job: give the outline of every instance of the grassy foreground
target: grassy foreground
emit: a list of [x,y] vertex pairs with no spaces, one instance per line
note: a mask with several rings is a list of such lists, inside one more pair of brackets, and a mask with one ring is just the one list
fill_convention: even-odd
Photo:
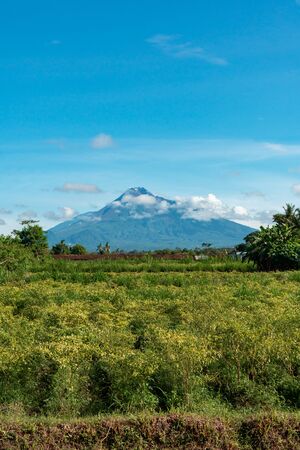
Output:
[[[252,266],[233,261],[154,261],[146,258],[145,261],[51,261],[32,268],[18,279],[11,274],[3,274],[0,295],[0,448],[143,448],[270,449],[299,449],[300,362],[300,276],[298,272],[274,273],[256,273]],[[100,419],[117,414],[123,417]]]

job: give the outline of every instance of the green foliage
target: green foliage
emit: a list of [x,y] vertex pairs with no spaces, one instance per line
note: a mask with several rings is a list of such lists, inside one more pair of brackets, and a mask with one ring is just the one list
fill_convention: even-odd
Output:
[[87,251],[85,247],[80,244],[75,244],[72,246],[66,244],[64,240],[61,240],[61,241],[53,246],[51,250],[51,253],[55,255],[70,255],[68,254],[77,255],[83,255],[87,254]]
[[53,246],[51,250],[51,253],[55,255],[62,255],[69,254],[70,252],[70,247],[66,244],[64,240],[61,240],[61,241]]
[[265,228],[261,227],[259,231],[249,234],[245,239],[246,243],[237,247],[237,249],[245,253],[245,258],[254,262],[259,270],[283,270],[298,269],[300,266],[300,208],[296,209],[294,205],[287,204],[283,213],[273,215],[274,226]]
[[101,242],[97,247],[97,253],[100,254],[104,254],[105,252],[104,248]]
[[259,270],[281,270],[298,269],[300,265],[300,239],[295,234],[293,228],[286,224],[282,224],[267,228],[261,227],[259,231],[251,234],[247,236],[245,250],[247,259],[254,262],[257,266]]
[[83,255],[87,254],[87,250],[86,249],[83,245],[79,244],[75,244],[72,246],[70,246],[70,254],[77,255]]
[[36,256],[45,254],[48,248],[47,238],[42,228],[38,225],[36,221],[31,220],[21,221],[22,229],[20,230],[14,230],[13,234],[18,241],[25,247],[29,248]]
[[[119,261],[81,262],[49,261],[31,267],[32,274],[26,277],[26,284],[0,284],[0,409],[11,410],[17,406],[26,413],[72,417],[119,412],[125,413],[165,411],[215,412],[234,410],[299,409],[300,383],[300,358],[299,281],[295,273],[258,273],[228,272],[224,262],[211,262],[210,272],[204,270],[210,263],[150,261]],[[242,268],[243,262],[232,262],[231,268]]]
[[291,204],[287,204],[284,208],[284,213],[278,213],[273,216],[273,220],[276,224],[281,225],[286,225],[293,229],[297,231],[298,230],[299,232],[300,226],[300,209]]
[[0,236],[0,282],[4,279],[10,274],[13,276],[18,277],[22,276],[26,271],[33,260],[33,256],[30,250],[25,248],[16,240],[11,237],[5,236]]
[[110,254],[111,250],[110,251],[110,246],[108,242],[107,241],[104,247],[101,242],[97,247],[97,253],[100,254]]

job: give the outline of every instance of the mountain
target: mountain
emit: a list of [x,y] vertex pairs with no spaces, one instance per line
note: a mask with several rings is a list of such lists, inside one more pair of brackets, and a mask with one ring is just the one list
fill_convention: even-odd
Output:
[[[202,219],[197,216],[199,209],[188,210],[175,200],[170,200],[154,195],[142,187],[129,189],[114,201],[98,211],[81,214],[71,220],[62,223],[50,229],[47,233],[49,245],[53,245],[63,239],[69,244],[81,243],[90,251],[95,251],[99,243],[109,242],[112,249],[133,250],[150,250],[170,248],[192,248],[199,247],[204,242],[212,243],[216,247],[230,247],[242,242],[245,236],[254,230],[248,227],[223,218],[208,218]],[[203,208],[200,212],[205,213]]]

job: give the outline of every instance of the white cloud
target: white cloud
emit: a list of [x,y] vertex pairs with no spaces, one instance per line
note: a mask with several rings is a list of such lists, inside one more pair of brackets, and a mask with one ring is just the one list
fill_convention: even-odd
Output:
[[69,219],[73,217],[74,217],[75,213],[76,215],[77,213],[73,208],[69,207],[63,207],[61,208],[57,208],[60,210],[63,217],[64,218]]
[[263,142],[262,144],[264,148],[265,149],[269,151],[270,153],[272,152],[275,154],[283,156],[294,155],[299,155],[300,153],[300,145],[298,144],[288,144],[268,142]]
[[94,184],[71,183],[65,183],[62,187],[58,187],[54,189],[57,191],[63,192],[84,193],[101,193],[102,191],[101,189]]
[[111,207],[112,206],[116,208],[120,207],[121,205],[122,207],[121,201],[114,201],[111,203]]
[[119,207],[128,208],[131,216],[136,219],[140,219],[150,217],[154,215],[162,214],[168,211],[171,207],[172,203],[162,198],[147,194],[134,195],[129,194],[122,196],[121,201],[117,201],[113,202],[113,206],[117,208]]
[[155,205],[157,202],[155,197],[147,194],[143,194],[137,196],[127,195],[123,196],[122,201],[124,203],[128,203],[138,205],[146,206],[151,205]]
[[181,197],[176,197],[175,200],[168,200],[148,194],[144,194],[136,196],[128,194],[123,196],[120,201],[113,202],[112,205],[117,208],[128,208],[130,215],[134,218],[139,219],[163,214],[169,211],[175,211],[184,219],[192,219],[202,221],[207,221],[218,218],[225,218],[229,220],[243,220],[249,217],[248,211],[245,207],[238,205],[230,207],[223,202],[215,195],[211,193],[205,197],[201,196]]
[[6,225],[6,222],[2,219],[0,219],[0,226],[2,226]]
[[287,147],[282,144],[278,143],[265,142],[264,144],[263,142],[264,147],[268,150],[269,150],[280,153],[286,153],[288,151]]
[[242,206],[235,206],[234,208],[233,206],[233,211],[235,215],[241,217],[248,216],[248,212],[246,208]]
[[275,210],[267,210],[263,211],[253,212],[253,219],[258,221],[263,224],[271,224],[273,221],[273,216],[279,211]]
[[237,205],[237,206],[230,207],[224,203],[213,194],[208,194],[207,197],[198,196],[186,197],[176,197],[176,209],[181,213],[183,218],[189,219],[190,218],[202,221],[208,221],[212,219],[223,218],[230,220],[235,220],[247,217],[248,213],[247,209],[242,206]]
[[171,207],[171,206],[167,201],[163,200],[159,202],[158,213],[158,214],[162,214],[168,211]]
[[52,221],[70,220],[71,219],[76,215],[79,213],[74,209],[70,207],[58,207],[56,212],[54,211],[49,211],[44,214],[44,217]]
[[261,226],[268,226],[272,224],[273,222],[273,215],[279,212],[276,210],[272,210],[258,211],[252,210],[249,212],[249,216],[245,218],[241,218],[238,222],[245,225],[255,228],[259,228]]
[[26,210],[19,214],[18,219],[19,221],[26,220],[36,219],[38,216],[36,212],[32,210]]
[[297,195],[300,196],[300,184],[294,184],[292,187],[293,192]]
[[[128,210],[130,216],[135,219],[140,219],[147,218],[171,212],[177,213],[183,220],[187,219],[191,219],[199,221],[209,221],[215,219],[225,219],[255,228],[259,228],[261,225],[266,226],[272,224],[273,220],[273,215],[279,211],[273,210],[265,210],[249,209],[244,206],[239,204],[233,205],[229,205],[223,201],[214,194],[211,193],[206,196],[175,197],[174,200],[169,200],[149,194],[143,194],[137,196],[128,194],[123,196],[119,201],[115,201],[111,204],[116,208],[116,211],[120,211],[125,208]],[[253,196],[261,196],[260,192],[253,192]],[[300,183],[297,188],[300,196]]]
[[228,63],[226,59],[214,56],[205,51],[202,47],[196,45],[188,41],[184,41],[180,40],[181,36],[179,35],[171,35],[157,34],[147,39],[147,42],[154,46],[166,54],[173,57],[181,59],[195,59],[202,60],[214,65],[227,65]]
[[115,144],[111,135],[105,134],[102,133],[94,137],[91,142],[91,147],[95,149],[102,149],[111,147]]
[[[191,219],[198,221],[209,221],[215,219],[225,219],[256,228],[262,225],[266,226],[272,223],[272,218],[276,211],[272,210],[268,211],[260,211],[252,209],[248,209],[244,206],[239,204],[229,205],[212,193],[204,196],[175,197],[175,199],[169,200],[159,196],[154,196],[150,193],[134,195],[129,192],[120,197],[119,200],[112,202],[111,205],[115,208],[115,212],[120,214],[126,210],[127,215],[135,220],[143,219],[161,215],[169,212],[176,214],[184,220]],[[55,222],[69,220],[79,213],[70,207],[63,207],[56,210],[45,213],[43,217]],[[297,185],[296,191],[300,193],[300,185]],[[83,221],[86,215],[81,215],[82,219]],[[254,192],[255,196],[259,194]]]
[[12,214],[12,211],[4,208],[0,208],[0,214],[8,215]]

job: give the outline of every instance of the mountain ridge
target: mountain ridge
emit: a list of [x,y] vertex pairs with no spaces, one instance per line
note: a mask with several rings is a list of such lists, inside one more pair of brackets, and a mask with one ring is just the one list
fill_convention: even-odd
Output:
[[[143,187],[135,187],[127,190],[112,202],[97,211],[92,211],[78,215],[71,220],[59,224],[50,229],[47,233],[49,244],[53,245],[61,240],[65,240],[69,244],[81,243],[90,251],[95,251],[99,243],[109,242],[113,250],[118,248],[126,251],[135,250],[156,250],[166,248],[193,248],[201,246],[202,242],[209,242],[216,247],[231,247],[241,242],[246,235],[253,231],[253,229],[230,220],[219,217],[201,220],[186,216],[185,210],[180,208],[175,200],[169,200],[163,197],[156,196]],[[198,212],[195,208],[191,213]]]

